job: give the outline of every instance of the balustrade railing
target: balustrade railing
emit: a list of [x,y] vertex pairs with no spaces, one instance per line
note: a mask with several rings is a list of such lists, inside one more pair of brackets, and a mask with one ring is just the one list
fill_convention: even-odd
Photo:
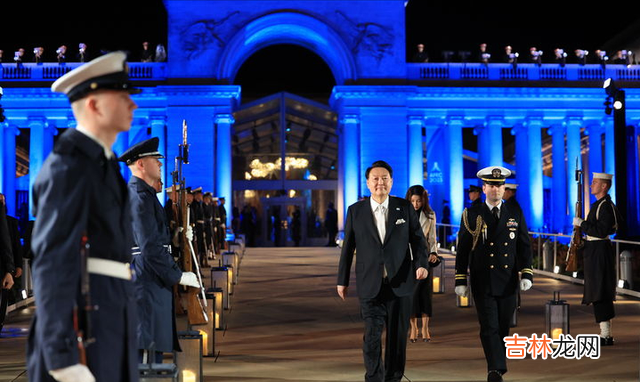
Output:
[[[0,81],[5,82],[14,81],[18,82],[41,81],[53,81],[83,64],[74,62],[61,64],[55,63],[44,63],[40,64],[30,63],[24,63],[20,65],[13,63],[4,63],[0,64]],[[129,74],[131,79],[136,80],[154,80],[159,81],[167,79],[166,70],[166,63],[141,63],[133,62],[129,64]]]
[[577,81],[603,81],[608,78],[623,81],[640,81],[640,65],[629,66],[613,64],[604,66],[597,64],[580,65],[576,64],[567,64],[563,66],[556,64],[519,64],[515,65],[509,64],[453,63],[407,63],[407,79],[416,81],[439,80],[459,80],[506,81],[556,81],[560,82]]
[[[570,235],[536,232],[529,232],[533,256],[533,269],[543,275],[576,283],[583,283],[582,264],[581,259],[579,259],[577,272],[565,272],[566,255],[571,237]],[[640,242],[615,239],[611,240],[616,257],[617,293],[640,297],[640,277],[635,275],[640,275]],[[459,225],[445,224],[438,223],[437,228],[438,241],[441,247],[449,250],[455,255],[457,246],[456,242]]]

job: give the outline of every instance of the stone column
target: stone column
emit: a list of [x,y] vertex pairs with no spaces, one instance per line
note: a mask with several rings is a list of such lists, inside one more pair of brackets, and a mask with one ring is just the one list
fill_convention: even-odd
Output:
[[16,194],[15,190],[16,186],[16,136],[20,134],[19,129],[15,126],[5,122],[0,124],[0,136],[2,152],[0,156],[0,191],[4,194],[8,210],[7,215],[16,216]]
[[34,219],[32,214],[33,188],[36,178],[46,158],[53,148],[53,137],[57,134],[57,130],[55,126],[50,126],[45,117],[31,118],[27,121],[30,129],[29,171],[29,196],[30,206],[29,213],[30,219]]
[[522,124],[518,125],[512,129],[512,134],[516,135],[516,178],[519,185],[518,189],[517,198],[523,210],[529,230],[538,231],[543,228],[544,221],[543,210],[544,212],[543,199],[541,137],[542,119],[537,117],[529,117]]
[[409,116],[407,125],[408,149],[408,155],[407,159],[408,167],[408,175],[409,185],[423,185],[424,181],[423,168],[423,163],[424,157],[423,152],[422,131],[424,118],[421,116]]
[[551,231],[554,233],[560,233],[564,232],[565,226],[567,219],[567,185],[565,153],[565,134],[566,128],[564,124],[555,124],[547,131],[552,137],[552,164],[553,168],[551,194],[551,209],[553,217],[551,220]]
[[[565,232],[571,232],[572,228],[572,220],[576,213],[575,206],[577,199],[577,185],[575,179],[575,172],[577,168],[576,162],[581,163],[581,129],[583,125],[583,121],[582,117],[568,117],[566,121],[566,128],[567,162],[567,171],[566,175],[568,188],[568,209],[569,213],[565,225]],[[590,179],[589,174],[584,174],[584,179],[587,183]]]
[[445,128],[445,141],[448,147],[447,158],[448,159],[447,170],[445,174],[445,183],[448,183],[448,188],[452,222],[458,222],[463,210],[465,194],[464,190],[463,157],[462,130],[464,123],[463,117],[453,116],[448,118]]
[[[604,123],[605,145],[604,165],[603,167],[605,173],[614,174],[615,176],[615,158],[614,127],[614,123],[612,118],[607,118]],[[608,192],[615,204],[616,198],[616,182],[613,180],[611,190]]]
[[226,226],[231,228],[232,212],[232,206],[234,205],[232,187],[232,173],[231,130],[235,121],[232,114],[215,114],[215,121],[217,136],[215,141],[216,147],[216,163],[214,164],[216,177],[215,181],[216,195],[220,197],[225,197],[227,202],[225,204],[227,211],[227,219]]
[[[584,182],[586,183],[590,182],[592,172],[603,172],[603,152],[602,148],[604,128],[602,123],[595,123],[590,125],[585,129],[585,133],[588,137],[589,150],[588,153],[588,171],[584,171]],[[585,204],[590,203],[595,201],[595,197],[591,194],[589,202],[585,200]],[[583,166],[583,170],[584,170],[587,166]]]
[[483,125],[478,126],[474,129],[474,133],[478,138],[478,170],[490,166],[502,166],[504,161],[503,158],[502,129],[503,125],[503,118],[499,116],[488,116]]
[[361,118],[359,114],[345,114],[341,120],[341,131],[339,143],[341,158],[341,164],[343,176],[341,183],[343,187],[342,193],[343,197],[342,213],[339,213],[339,220],[342,219],[342,225],[346,216],[347,208],[358,200],[360,193],[359,187],[362,174],[360,174],[360,157],[361,153],[359,143]]

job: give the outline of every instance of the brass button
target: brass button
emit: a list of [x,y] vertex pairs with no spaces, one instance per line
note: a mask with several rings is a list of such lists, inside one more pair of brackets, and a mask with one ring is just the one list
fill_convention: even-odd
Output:
[[494,254],[493,253],[488,256],[493,257],[494,257]]
[[508,254],[504,254],[504,257],[508,257]]
[[492,246],[495,244],[492,242],[488,244],[491,246]]
[[504,268],[507,269],[508,269],[508,265],[504,265]]
[[504,246],[508,246],[508,243],[506,242],[505,241]]
[[490,265],[490,269],[493,269],[494,267],[494,265]]

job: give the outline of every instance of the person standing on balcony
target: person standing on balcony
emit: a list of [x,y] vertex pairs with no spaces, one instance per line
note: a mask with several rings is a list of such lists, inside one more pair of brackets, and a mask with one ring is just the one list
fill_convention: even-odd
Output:
[[419,44],[416,46],[417,50],[413,57],[413,62],[418,63],[424,63],[429,62],[429,58],[428,54],[424,49],[424,44]]

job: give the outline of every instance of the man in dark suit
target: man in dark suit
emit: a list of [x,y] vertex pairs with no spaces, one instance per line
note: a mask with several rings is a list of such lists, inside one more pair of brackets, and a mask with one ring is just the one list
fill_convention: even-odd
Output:
[[[136,105],[129,95],[141,92],[129,83],[125,52],[113,52],[74,69],[53,83],[51,91],[64,93],[68,97],[78,126],[62,134],[37,175],[33,189],[33,209],[36,219],[32,237],[34,293],[37,307],[29,332],[27,362],[29,381],[99,381],[138,381],[135,335],[136,321],[131,269],[131,219],[126,184],[111,148],[119,133],[129,130]],[[83,332],[83,338],[74,326],[74,313],[78,313],[79,331]],[[85,310],[88,303],[99,307],[99,311]],[[90,251],[82,251],[85,238],[90,246]],[[86,267],[80,265],[86,260]]]
[[5,209],[4,204],[0,203],[0,276],[1,280],[0,311],[0,331],[4,323],[9,296],[9,290],[13,287],[14,283],[13,275],[15,274],[14,261],[11,240],[11,236],[5,215]]
[[[488,382],[503,382],[502,375],[507,372],[505,346],[502,338],[509,335],[510,324],[517,304],[518,286],[523,292],[531,288],[533,273],[531,267],[532,257],[527,227],[521,210],[512,208],[502,201],[505,179],[511,175],[510,171],[503,167],[496,166],[482,169],[476,174],[483,182],[482,189],[486,196],[485,202],[471,206],[463,211],[458,238],[458,245],[456,257],[455,293],[460,296],[468,296],[467,277],[467,269],[470,269],[470,281],[480,326],[480,336],[488,368]],[[522,272],[522,281],[517,275]]]
[[[357,291],[360,300],[361,314],[365,324],[363,352],[366,372],[364,381],[399,382],[403,377],[406,360],[406,348],[412,295],[416,279],[425,279],[427,275],[427,243],[412,205],[404,199],[388,196],[392,186],[392,168],[385,161],[376,161],[366,171],[367,186],[372,196],[355,203],[348,208],[338,275],[337,290],[339,296],[344,300],[347,295],[353,258],[357,249],[356,270]],[[383,365],[381,338],[386,325],[385,361]]]
[[469,204],[472,206],[479,204],[483,203],[482,202],[481,194],[482,190],[480,187],[471,184],[468,190],[468,196],[471,203]]

